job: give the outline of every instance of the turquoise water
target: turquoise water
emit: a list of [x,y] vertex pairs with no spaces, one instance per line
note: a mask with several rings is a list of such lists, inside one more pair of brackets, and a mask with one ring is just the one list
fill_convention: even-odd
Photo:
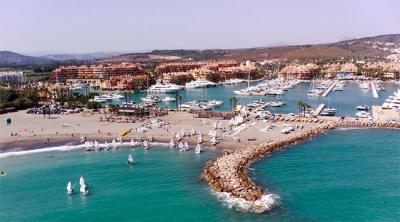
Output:
[[[254,164],[252,174],[258,184],[281,196],[281,206],[270,213],[261,215],[239,212],[227,208],[211,194],[206,183],[199,180],[199,176],[206,161],[218,155],[216,151],[208,151],[196,156],[193,152],[181,152],[167,148],[153,148],[148,151],[142,149],[110,151],[87,153],[80,151],[38,153],[29,155],[17,156],[0,159],[0,168],[9,174],[5,177],[0,177],[0,221],[175,221],[369,221],[396,221],[400,216],[400,139],[398,131],[384,130],[347,130],[345,131],[333,131],[290,149],[276,153]],[[92,191],[90,196],[82,196],[77,193],[71,196],[66,195],[66,183],[71,179],[77,191],[79,178],[83,174]],[[129,153],[133,154],[137,162],[135,166],[129,167],[125,164]]]
[[270,215],[271,221],[395,221],[400,221],[400,131],[388,130],[348,130],[340,131],[336,130],[320,136],[311,141],[297,145],[295,148],[276,153],[269,157],[255,163],[252,167],[256,169],[253,175],[257,183],[280,195],[282,203],[281,207]]
[[[234,90],[239,90],[247,87],[247,83],[244,83],[236,85],[220,86],[207,88],[205,93],[203,89],[190,89],[179,91],[183,99],[183,102],[197,100],[202,100],[205,96],[210,99],[222,100],[225,103],[220,107],[215,108],[215,110],[226,111],[231,110],[230,99],[233,95],[238,98],[238,104],[244,105],[250,103],[255,100],[274,101],[280,100],[284,101],[287,105],[279,108],[270,108],[269,110],[273,112],[288,113],[297,113],[298,111],[297,101],[301,100],[306,102],[315,108],[320,104],[325,102],[328,106],[338,108],[337,115],[342,116],[353,116],[356,112],[355,106],[366,104],[370,106],[375,105],[381,105],[389,95],[393,95],[393,93],[400,86],[389,83],[385,83],[383,84],[387,91],[379,91],[379,98],[372,98],[372,90],[364,90],[360,89],[358,83],[347,83],[344,91],[334,91],[330,93],[328,97],[308,97],[307,93],[310,83],[301,83],[288,91],[284,96],[238,96],[233,93]],[[130,100],[139,103],[141,102],[140,98],[146,96],[146,93],[136,93],[131,96]],[[176,106],[175,102],[168,103],[158,103],[162,107],[175,108]],[[173,97],[175,94],[164,95],[160,93],[160,97],[169,96]],[[258,83],[251,83],[251,85],[255,85]],[[124,102],[126,100],[121,100],[120,103]]]

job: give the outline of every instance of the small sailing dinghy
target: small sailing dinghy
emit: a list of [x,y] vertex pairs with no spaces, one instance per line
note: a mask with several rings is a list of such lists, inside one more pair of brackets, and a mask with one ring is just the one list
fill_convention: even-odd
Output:
[[180,151],[183,151],[184,147],[183,143],[181,142],[179,142],[178,149],[179,147]]
[[212,136],[214,137],[211,137],[211,143],[212,145],[216,145],[217,144],[217,140],[216,137]]
[[86,141],[85,137],[82,135],[80,137],[80,142],[82,143]]
[[71,184],[70,180],[67,185],[67,194],[72,194],[73,192],[72,182]]
[[110,147],[107,141],[105,141],[104,144],[104,148],[105,150],[109,150],[110,148]]
[[112,147],[113,149],[117,149],[118,147],[114,138],[112,141]]
[[99,152],[100,148],[99,144],[97,140],[95,140],[94,143],[94,148],[97,152],[98,150]]
[[203,138],[201,134],[200,134],[198,138],[197,137],[197,141],[199,144],[203,143]]
[[182,146],[182,147],[180,151],[188,151],[190,148],[187,142],[185,141],[183,145]]
[[130,154],[129,153],[128,158],[127,164],[129,165],[133,165],[134,164],[134,160],[132,155]]
[[81,176],[80,179],[80,183],[79,181],[80,185],[80,192],[84,195],[88,195],[89,193],[89,189],[86,183],[85,182],[84,178]]
[[146,150],[150,148],[150,142],[149,142],[146,140],[144,140],[143,143],[144,149]]
[[175,136],[177,141],[181,141],[182,138],[181,137],[179,133],[180,132],[176,133],[176,135]]
[[201,145],[199,143],[196,145],[195,152],[196,154],[200,154],[202,150],[201,149]]
[[176,146],[176,145],[174,141],[172,137],[169,144],[170,148],[175,148]]

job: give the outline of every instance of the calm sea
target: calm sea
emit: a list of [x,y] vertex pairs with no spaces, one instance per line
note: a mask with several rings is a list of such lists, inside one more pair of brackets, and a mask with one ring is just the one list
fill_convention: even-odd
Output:
[[[206,161],[219,155],[216,151],[208,151],[196,156],[193,151],[181,152],[164,147],[155,147],[147,151],[139,148],[133,150],[125,149],[92,153],[85,153],[81,150],[61,152],[51,152],[9,157],[0,159],[0,170],[6,171],[8,175],[0,178],[0,221],[152,221],[344,221],[397,221],[400,217],[400,138],[398,130],[335,130],[317,137],[311,141],[300,144],[265,158],[251,166],[255,170],[250,173],[258,184],[281,197],[281,206],[269,213],[260,215],[235,211],[226,207],[212,195],[206,183],[198,179]],[[83,196],[78,193],[66,195],[66,183],[71,180],[78,191],[79,178],[82,174],[91,188],[90,196]],[[133,154],[137,163],[130,168],[126,163],[128,154]]]

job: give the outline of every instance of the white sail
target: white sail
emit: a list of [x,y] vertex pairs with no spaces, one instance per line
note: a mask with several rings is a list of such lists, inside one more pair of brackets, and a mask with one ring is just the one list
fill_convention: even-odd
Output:
[[86,195],[90,192],[89,191],[86,184],[84,184],[80,186],[80,192],[84,194],[85,195]]
[[188,143],[185,141],[184,145],[185,147],[185,149],[189,149]]
[[80,138],[80,142],[85,142],[85,139],[83,135],[81,135]]
[[181,136],[184,137],[185,137],[185,130],[183,128],[181,131]]
[[79,184],[81,185],[85,184],[85,181],[82,175],[80,178]]
[[197,154],[201,153],[201,146],[199,143],[196,145],[195,152]]
[[72,183],[69,181],[67,185],[67,192],[68,194],[72,194],[73,192]]
[[112,141],[112,145],[113,149],[116,149],[116,142],[114,138]]
[[197,140],[198,143],[202,143],[203,141],[202,135],[200,134]]
[[212,137],[211,140],[211,144],[215,145],[216,143],[217,145],[217,141],[216,137]]
[[104,145],[105,149],[109,149],[109,145],[107,141],[105,141]]
[[175,138],[176,136],[177,141],[180,141],[181,139],[180,133],[178,133],[180,132],[176,133]]
[[171,148],[174,148],[175,147],[175,143],[173,139],[171,137],[170,143],[169,144]]
[[128,156],[128,164],[133,164],[134,162],[133,156],[130,154]]
[[147,149],[150,147],[150,143],[146,140],[144,140],[143,143],[144,148]]
[[178,146],[178,148],[183,149],[184,147],[183,143],[181,141]]
[[119,135],[118,134],[117,140],[121,142],[122,141],[122,137]]
[[94,144],[95,149],[99,149],[99,144],[97,140],[96,141],[95,139]]

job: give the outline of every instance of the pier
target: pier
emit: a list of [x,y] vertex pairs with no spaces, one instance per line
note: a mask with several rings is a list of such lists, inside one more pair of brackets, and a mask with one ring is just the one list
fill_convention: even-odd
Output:
[[327,105],[323,104],[320,104],[317,108],[314,113],[314,115],[318,116],[322,111],[325,107]]
[[339,81],[340,80],[335,80],[324,92],[322,95],[324,97],[326,97],[328,94],[329,96],[329,94],[333,89]]
[[379,98],[379,96],[377,90],[376,83],[373,81],[371,81],[370,84],[372,89],[373,97],[375,98]]

